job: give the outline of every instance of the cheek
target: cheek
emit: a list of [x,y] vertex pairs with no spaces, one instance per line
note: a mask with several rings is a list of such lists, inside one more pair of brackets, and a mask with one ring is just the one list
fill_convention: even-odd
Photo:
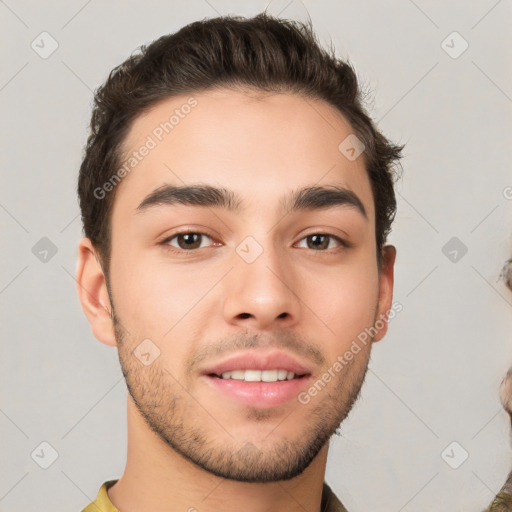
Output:
[[304,302],[309,306],[314,314],[323,321],[326,326],[326,334],[333,336],[333,343],[338,350],[340,344],[349,344],[362,331],[373,324],[374,320],[378,297],[378,276],[376,263],[373,267],[369,265],[349,265],[340,267],[309,283],[302,293],[305,298]]
[[225,270],[215,268],[211,265],[187,263],[179,264],[166,262],[164,258],[148,258],[148,254],[143,252],[125,251],[122,258],[112,259],[112,278],[116,311],[130,332],[137,332],[140,337],[154,337],[155,341],[161,340],[165,344],[185,328],[189,333],[193,327],[193,320],[197,321],[197,316],[208,302],[207,297],[208,292],[222,276]]

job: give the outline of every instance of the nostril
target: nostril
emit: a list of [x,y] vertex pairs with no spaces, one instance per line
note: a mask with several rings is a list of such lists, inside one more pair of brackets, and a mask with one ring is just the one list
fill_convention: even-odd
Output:
[[244,319],[249,317],[252,316],[248,313],[243,313],[239,315],[241,316],[240,317]]

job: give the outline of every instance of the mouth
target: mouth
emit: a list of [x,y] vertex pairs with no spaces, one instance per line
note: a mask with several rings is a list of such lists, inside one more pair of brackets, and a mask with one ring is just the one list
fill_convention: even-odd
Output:
[[203,370],[202,374],[225,379],[233,379],[238,380],[271,382],[289,380],[312,373],[312,369],[306,364],[299,361],[293,356],[282,351],[278,351],[264,352],[252,350],[237,354],[222,361]]
[[311,380],[313,371],[308,367],[291,356],[282,352],[265,353],[251,351],[232,357],[202,372],[202,376],[210,387],[217,393],[221,393],[228,400],[260,409],[267,409],[277,407],[292,402]]
[[289,371],[285,369],[280,369],[262,370],[246,369],[244,370],[236,370],[224,372],[221,375],[213,373],[208,374],[209,377],[214,377],[226,380],[233,380],[249,382],[275,382],[299,379],[310,375],[308,374],[296,374],[292,371]]

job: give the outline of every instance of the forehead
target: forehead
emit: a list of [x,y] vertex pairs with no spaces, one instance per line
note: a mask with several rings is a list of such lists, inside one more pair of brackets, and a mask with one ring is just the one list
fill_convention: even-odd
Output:
[[337,185],[352,191],[360,198],[370,218],[374,216],[372,194],[363,158],[350,159],[338,148],[354,135],[350,125],[339,111],[324,101],[293,94],[269,94],[219,89],[194,94],[177,96],[163,100],[135,119],[122,146],[123,176],[116,194],[113,215],[130,215],[149,193],[165,184],[181,185],[206,184],[230,188],[247,198],[247,203],[257,202],[260,208],[276,209],[284,193],[305,186]]

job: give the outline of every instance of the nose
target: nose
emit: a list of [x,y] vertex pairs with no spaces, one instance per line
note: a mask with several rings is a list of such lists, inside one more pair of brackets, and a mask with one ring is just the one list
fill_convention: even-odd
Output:
[[232,325],[259,330],[277,328],[290,327],[299,321],[301,303],[297,289],[297,282],[294,278],[292,269],[285,259],[284,255],[278,256],[276,251],[266,248],[256,260],[249,263],[237,254],[234,255],[234,267],[225,281],[224,312],[226,322]]

